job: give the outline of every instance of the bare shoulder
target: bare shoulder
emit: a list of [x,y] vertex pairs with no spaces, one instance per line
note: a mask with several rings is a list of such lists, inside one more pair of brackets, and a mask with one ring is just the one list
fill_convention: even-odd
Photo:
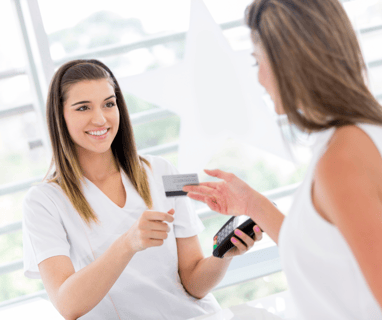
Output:
[[335,218],[332,216],[332,212],[345,212],[348,210],[337,210],[351,204],[352,200],[372,197],[382,200],[382,158],[376,146],[369,136],[361,129],[355,126],[346,126],[337,129],[330,140],[326,151],[317,164],[314,179],[313,201],[318,212],[327,220],[334,222]]
[[314,180],[314,187],[312,197],[313,202],[319,214],[335,225],[349,246],[360,267],[362,272],[375,296],[382,304],[382,293],[381,289],[382,281],[380,270],[382,259],[380,253],[382,249],[382,221],[381,217],[382,207],[382,159],[378,149],[369,136],[360,128],[353,126],[347,126],[336,130],[329,143],[327,150],[317,165]]
[[371,178],[371,180],[376,182],[381,179],[376,179],[379,174],[380,178],[382,174],[382,158],[378,149],[370,137],[361,129],[356,126],[345,126],[336,130],[329,142],[327,150],[318,163],[316,174],[330,180],[338,178],[352,177],[361,176]]

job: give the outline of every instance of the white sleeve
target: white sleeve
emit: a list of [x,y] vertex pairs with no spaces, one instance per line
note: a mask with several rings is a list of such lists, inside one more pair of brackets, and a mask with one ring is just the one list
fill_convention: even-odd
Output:
[[175,214],[174,218],[175,218],[173,225],[174,225],[174,233],[176,238],[184,238],[191,237],[198,234],[202,232],[205,228],[201,220],[195,211],[192,205],[191,200],[187,197],[176,197],[175,202]]
[[47,258],[60,255],[64,255],[70,257],[70,245],[67,239],[67,234],[64,227],[57,208],[55,204],[44,191],[44,187],[38,186],[31,189],[27,194],[23,202],[23,247],[24,275],[29,278],[41,278],[39,273],[38,264]]
[[[205,228],[201,220],[195,211],[190,199],[186,196],[170,198],[174,205],[174,210],[175,210],[173,226],[174,226],[174,233],[176,238],[185,238],[194,236],[202,232]],[[145,156],[148,161],[152,164],[153,172],[160,187],[164,198],[165,194],[162,178],[163,175],[172,175],[179,174],[179,172],[175,166],[165,159],[155,156]]]

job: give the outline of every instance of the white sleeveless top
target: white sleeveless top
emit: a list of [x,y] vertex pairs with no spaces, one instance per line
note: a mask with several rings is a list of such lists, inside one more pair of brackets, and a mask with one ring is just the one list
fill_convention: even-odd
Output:
[[[285,218],[280,231],[279,240],[279,249],[283,269],[286,275],[290,292],[294,300],[299,317],[298,319],[309,320],[363,320],[382,319],[382,311],[370,290],[353,254],[345,239],[336,227],[325,220],[319,215],[312,204],[311,195],[311,185],[317,163],[326,150],[328,142],[336,129],[332,128],[316,135],[317,139],[313,148],[313,156],[304,181],[297,191],[289,215]],[[357,126],[365,131],[373,141],[382,155],[382,127],[368,124],[361,124]]]

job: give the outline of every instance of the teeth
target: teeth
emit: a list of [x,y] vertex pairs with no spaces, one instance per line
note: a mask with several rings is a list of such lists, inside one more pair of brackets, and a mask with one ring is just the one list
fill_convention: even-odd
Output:
[[86,132],[91,135],[98,136],[104,135],[107,131],[107,129],[100,131],[92,131]]

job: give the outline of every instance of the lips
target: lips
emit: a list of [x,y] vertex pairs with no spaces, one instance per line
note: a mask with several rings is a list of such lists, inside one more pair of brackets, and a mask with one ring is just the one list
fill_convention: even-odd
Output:
[[94,138],[102,138],[106,137],[107,133],[109,132],[110,128],[99,128],[101,129],[93,130],[86,131],[86,133]]
[[109,129],[105,129],[103,130],[95,130],[85,132],[87,133],[94,136],[101,136],[105,134]]

